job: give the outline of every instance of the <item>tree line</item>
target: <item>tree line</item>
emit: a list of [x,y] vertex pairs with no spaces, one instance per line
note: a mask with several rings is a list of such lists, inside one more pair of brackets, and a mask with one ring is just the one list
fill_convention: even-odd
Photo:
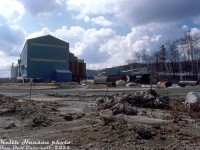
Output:
[[191,32],[186,32],[184,36],[174,40],[170,41],[171,40],[168,41],[164,44],[157,50],[151,54],[150,55],[146,49],[142,49],[142,50],[133,54],[135,58],[135,61],[140,64],[144,64],[148,67],[150,72],[152,76],[158,77],[160,76],[174,78],[178,76],[182,79],[182,77],[188,77],[197,78],[199,77],[200,65],[200,36],[198,35],[192,35]]

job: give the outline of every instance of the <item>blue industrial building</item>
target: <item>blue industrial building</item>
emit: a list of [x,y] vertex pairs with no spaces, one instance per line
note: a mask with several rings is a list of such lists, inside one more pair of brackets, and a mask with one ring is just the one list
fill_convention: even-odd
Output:
[[22,76],[28,78],[39,78],[45,81],[49,81],[66,82],[71,82],[72,80],[72,73],[70,67],[70,60],[72,60],[76,61],[78,59],[73,54],[69,52],[69,43],[66,42],[54,37],[50,35],[46,35],[48,36],[36,37],[38,38],[29,39],[27,40],[20,56],[19,65],[19,76]]

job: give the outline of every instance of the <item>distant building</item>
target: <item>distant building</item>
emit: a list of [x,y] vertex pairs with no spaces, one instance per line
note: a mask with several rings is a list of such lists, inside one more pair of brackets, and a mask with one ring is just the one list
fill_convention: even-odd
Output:
[[148,68],[146,67],[139,68],[135,69],[127,70],[122,67],[115,67],[111,68],[107,68],[103,70],[103,73],[101,70],[101,74],[105,76],[117,76],[130,75],[128,76],[134,75],[149,74]]
[[106,68],[105,71],[105,75],[108,76],[119,76],[120,74],[121,69],[117,67],[112,67],[114,68]]
[[24,47],[20,56],[20,60],[18,61],[19,65],[19,76],[25,77],[28,78],[39,78],[45,81],[51,81],[53,80],[59,82],[72,82],[75,77],[78,82],[82,78],[86,78],[86,65],[83,60],[79,61],[77,57],[76,58],[73,54],[69,52],[69,43],[66,42],[54,37],[50,35],[46,35],[48,36],[44,36],[31,39],[28,39],[25,44]]
[[121,76],[126,75],[130,76],[133,75],[133,70],[124,70],[126,71],[121,71],[120,74]]
[[135,69],[132,70],[133,74],[139,75],[137,74],[149,74],[149,71],[147,67],[144,67]]
[[99,71],[97,70],[91,70],[87,69],[86,72],[87,78],[90,79],[94,78],[94,77],[99,75]]

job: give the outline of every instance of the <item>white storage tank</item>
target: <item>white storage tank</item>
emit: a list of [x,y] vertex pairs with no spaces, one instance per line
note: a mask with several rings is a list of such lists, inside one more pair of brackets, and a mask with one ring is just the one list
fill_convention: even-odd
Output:
[[16,79],[18,75],[18,66],[14,66],[14,63],[12,63],[11,70],[11,79]]

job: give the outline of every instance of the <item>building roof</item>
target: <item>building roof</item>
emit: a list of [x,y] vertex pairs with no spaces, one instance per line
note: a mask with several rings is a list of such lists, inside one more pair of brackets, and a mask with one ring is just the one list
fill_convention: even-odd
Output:
[[29,39],[26,41],[34,40],[42,38],[50,38],[58,40],[69,44],[69,43],[58,38],[51,35],[46,35],[42,36]]

